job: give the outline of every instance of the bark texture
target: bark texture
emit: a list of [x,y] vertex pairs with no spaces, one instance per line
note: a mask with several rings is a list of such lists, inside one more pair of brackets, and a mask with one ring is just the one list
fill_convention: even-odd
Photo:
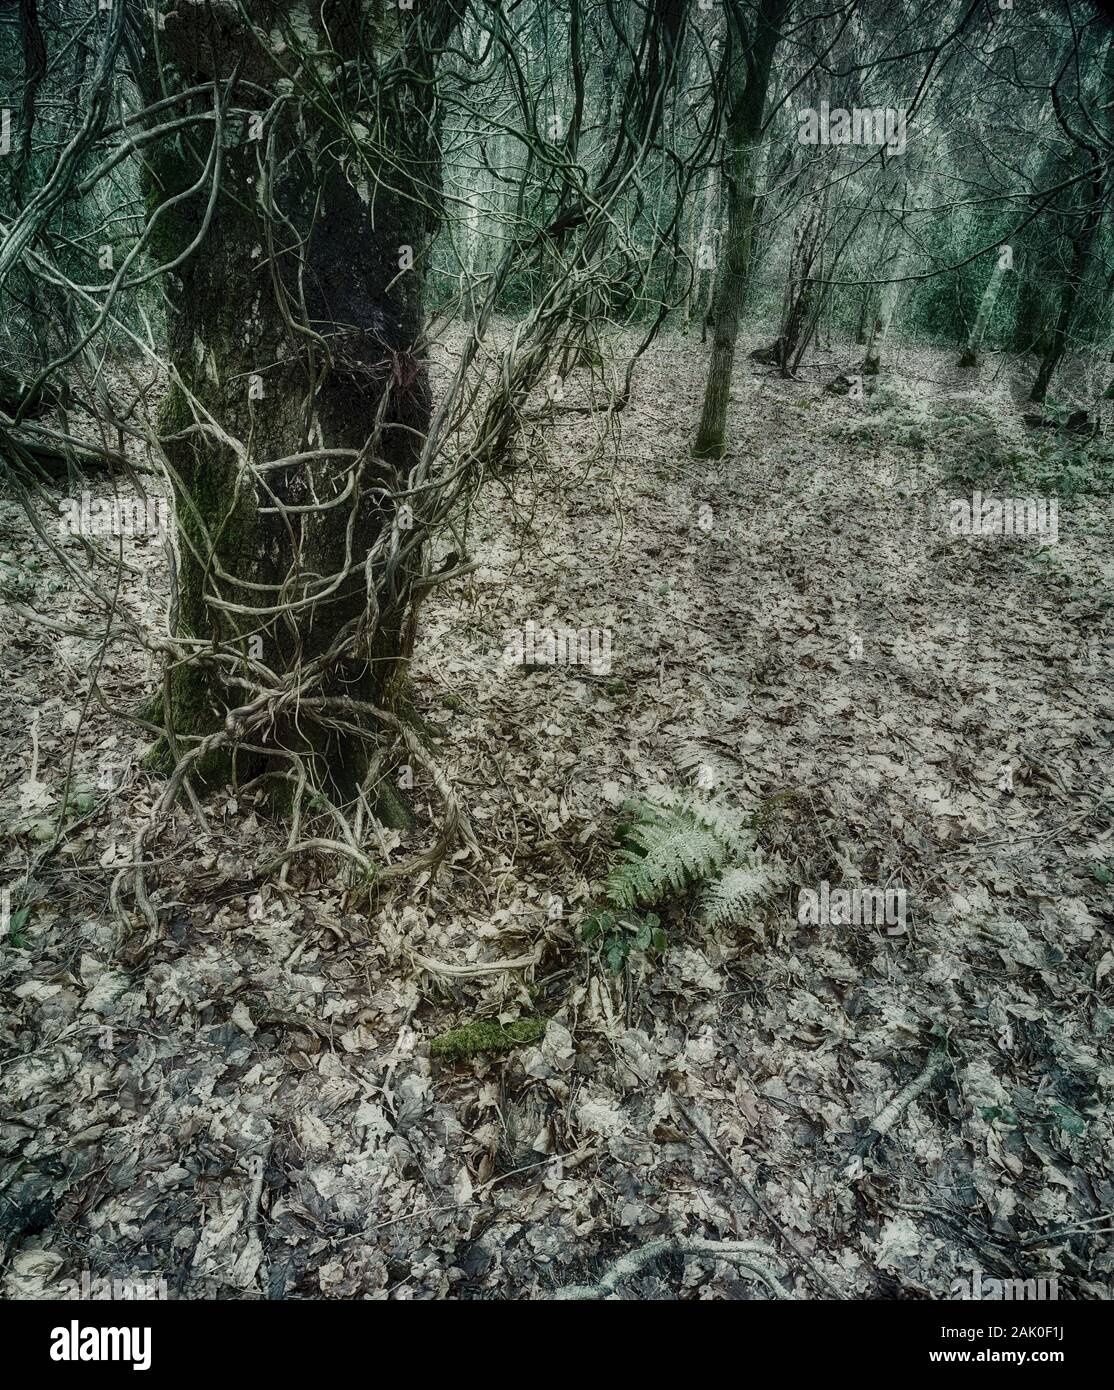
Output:
[[[320,6],[280,0],[250,0],[241,7],[212,0],[180,0],[148,38],[146,83],[181,88],[210,84],[217,118],[161,143],[149,166],[149,212],[160,219],[154,251],[164,263],[178,261],[168,290],[168,334],[172,384],[163,414],[163,446],[174,476],[178,523],[177,636],[196,642],[200,659],[175,667],[170,682],[172,728],[182,735],[205,735],[242,701],[256,660],[290,686],[322,659],[329,669],[314,691],[395,709],[412,641],[412,586],[420,553],[420,508],[375,599],[364,563],[386,528],[398,525],[397,505],[430,419],[430,392],[417,348],[422,319],[421,258],[436,220],[435,156],[429,145],[428,46],[408,53],[406,44],[447,31],[448,11],[429,0],[418,32],[410,15],[354,0],[327,0]],[[292,714],[271,732],[276,744],[311,756],[316,773],[351,790],[367,766],[366,741],[336,726],[327,732]],[[310,455],[295,464],[266,466],[294,455]],[[240,653],[242,671],[229,666],[228,651]]]
[[748,32],[742,5],[729,4],[729,21],[736,50],[730,71],[724,176],[728,221],[726,242],[712,308],[712,349],[702,413],[693,450],[695,457],[721,457],[726,448],[726,421],[741,314],[750,277],[757,198],[755,167],[773,58],[780,36],[779,26],[788,7],[788,0],[759,0]]

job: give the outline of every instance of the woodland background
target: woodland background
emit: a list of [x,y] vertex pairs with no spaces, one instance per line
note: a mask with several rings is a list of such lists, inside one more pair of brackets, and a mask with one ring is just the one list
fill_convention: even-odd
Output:
[[[1114,26],[1103,4],[772,0],[324,0],[13,0],[0,13],[0,703],[3,939],[0,943],[0,1288],[6,1298],[48,1297],[91,1277],[164,1284],[170,1298],[947,1298],[961,1280],[1058,1278],[1061,1299],[1107,1298],[1111,1271],[1110,608]],[[825,882],[902,888],[907,929],[801,923],[798,895]],[[975,495],[1056,503],[1058,538],[957,535],[948,505]],[[503,658],[527,626],[608,634],[608,667]],[[840,142],[841,113],[866,110],[902,139]]]

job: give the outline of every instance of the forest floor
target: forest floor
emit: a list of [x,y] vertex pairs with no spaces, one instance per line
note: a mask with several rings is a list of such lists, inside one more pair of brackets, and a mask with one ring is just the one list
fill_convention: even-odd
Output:
[[[1058,543],[949,536],[938,500],[971,495],[983,466],[1032,452],[1009,363],[960,374],[951,353],[905,347],[865,402],[823,390],[855,350],[787,382],[741,359],[724,461],[686,458],[705,368],[699,344],[669,336],[640,365],[618,448],[595,456],[592,417],[563,413],[537,435],[530,468],[490,485],[470,516],[466,546],[481,568],[426,602],[414,674],[421,711],[445,731],[436,755],[467,811],[478,847],[369,903],[332,864],[296,863],[282,892],[256,869],[283,837],[249,795],[210,799],[208,838],[182,806],[152,844],[159,936],[117,939],[107,888],[162,785],[138,764],[145,743],[95,704],[81,716],[98,642],[33,626],[17,602],[65,627],[90,616],[13,501],[1,501],[5,883],[30,872],[29,905],[0,955],[0,1225],[8,1231],[3,1296],[46,1297],[80,1275],[166,1278],[171,1298],[530,1298],[595,1277],[616,1256],[665,1234],[762,1242],[784,1293],[799,1298],[948,1298],[957,1278],[1057,1276],[1060,1298],[1108,1298],[1114,1261],[1112,834],[1109,495],[1078,490],[1060,499]],[[682,902],[665,914],[670,949],[611,980],[576,934],[609,859],[620,804],[657,786],[694,788],[701,775],[738,807],[774,806],[763,841],[786,864],[791,886],[744,928],[707,929]],[[799,925],[796,892],[822,882],[904,885],[909,929]],[[751,1274],[714,1259],[669,1257],[626,1284],[628,1297],[746,1299],[769,1296]],[[506,634],[527,622],[610,632],[612,671],[505,665]],[[431,1059],[430,1038],[474,1018],[548,1015],[544,1039],[505,1058]],[[155,623],[167,605],[160,547],[129,539],[122,601]],[[109,648],[102,681],[110,702],[134,708],[150,684],[141,654]],[[52,858],[43,858],[76,732],[81,819]],[[397,862],[427,841],[442,804],[417,778],[418,832],[383,832],[379,852]],[[871,1125],[937,1059],[921,1093]],[[528,955],[528,966],[460,973]]]

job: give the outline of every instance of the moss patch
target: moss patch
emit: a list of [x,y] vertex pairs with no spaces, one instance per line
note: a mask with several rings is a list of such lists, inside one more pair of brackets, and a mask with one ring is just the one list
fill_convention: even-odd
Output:
[[539,1017],[527,1017],[506,1025],[490,1020],[479,1020],[440,1035],[432,1040],[429,1050],[432,1056],[453,1059],[469,1058],[478,1054],[504,1052],[538,1042],[545,1033],[547,1020]]

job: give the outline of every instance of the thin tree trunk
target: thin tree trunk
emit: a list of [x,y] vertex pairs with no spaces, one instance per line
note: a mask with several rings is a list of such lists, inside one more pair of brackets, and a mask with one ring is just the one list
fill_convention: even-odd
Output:
[[[1083,145],[1076,149],[1073,161],[1091,161],[1087,175],[1073,192],[1072,200],[1075,205],[1068,215],[1074,228],[1069,237],[1071,252],[1055,323],[1030,394],[1030,401],[1042,403],[1066,350],[1069,335],[1104,208],[1107,187],[1106,164],[1095,145]],[[1101,103],[1099,108],[1109,123],[1109,96],[1114,87],[1114,43],[1108,39],[1105,45],[1100,90]]]
[[715,167],[707,170],[702,207],[702,214],[696,247],[695,264],[692,280],[685,298],[684,315],[684,331],[687,332],[690,326],[694,304],[700,297],[699,293],[704,275],[708,275],[709,284],[714,282],[714,267],[702,266],[701,261],[710,253],[714,255],[714,244],[712,238],[712,216],[716,201],[717,184]]
[[1089,205],[1081,213],[1078,229],[1071,239],[1071,254],[1068,271],[1052,336],[1032,388],[1029,399],[1036,403],[1043,403],[1052,379],[1064,355],[1072,322],[1087,268],[1091,248],[1101,215],[1103,190],[1101,175],[1095,175],[1085,186],[1089,191]]
[[[898,305],[905,287],[903,282],[914,248],[913,239],[903,225],[900,230],[897,250],[890,268],[889,278],[880,290],[877,312],[872,323],[861,370],[866,374],[875,374],[880,371],[885,347],[895,319]],[[920,184],[920,172],[911,172],[907,186],[907,196],[902,220],[911,213],[916,213]]]
[[[1051,336],[1043,348],[1042,361],[1030,394],[1030,401],[1044,403],[1050,383],[1064,356],[1103,212],[1108,186],[1108,160],[1106,152],[1070,128],[1057,106],[1056,115],[1065,133],[1071,138],[1073,147],[1067,164],[1070,171],[1080,170],[1080,180],[1070,192],[1068,209],[1064,220],[1069,228],[1068,239],[1071,250],[1067,271]],[[1112,132],[1111,100],[1114,95],[1114,39],[1106,30],[1092,68],[1096,90],[1093,99],[1098,127],[1102,134],[1105,151],[1109,150]]]
[[794,228],[778,335],[773,344],[752,355],[755,359],[777,365],[783,378],[790,376],[801,359],[817,323],[821,289],[814,275],[814,269],[823,247],[826,228],[826,192],[817,192],[806,197]]
[[721,262],[712,311],[713,329],[712,351],[701,418],[692,452],[695,457],[722,457],[726,446],[726,421],[740,320],[750,276],[756,203],[755,166],[772,64],[789,0],[760,0],[751,36],[745,35],[742,6],[731,3],[729,19],[736,44],[742,47],[750,37],[749,54],[736,53],[731,69],[729,113],[726,133],[725,174],[728,220],[727,243]]
[[974,322],[969,333],[958,365],[962,368],[973,368],[977,366],[982,343],[988,323],[996,305],[1006,269],[1001,260],[1000,251],[989,279],[985,287]]
[[855,341],[857,345],[866,347],[867,339],[875,301],[872,287],[865,284],[862,288],[862,293],[859,316],[855,336]]

